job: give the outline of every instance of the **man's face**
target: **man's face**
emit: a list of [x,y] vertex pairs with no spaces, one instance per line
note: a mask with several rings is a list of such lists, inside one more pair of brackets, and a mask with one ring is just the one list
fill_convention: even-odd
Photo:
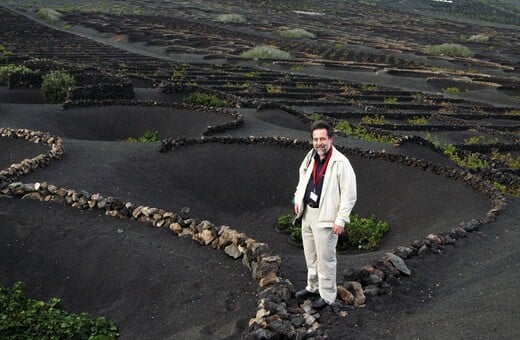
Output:
[[316,152],[321,156],[327,153],[331,147],[332,146],[333,138],[331,137],[329,138],[327,134],[327,130],[325,129],[315,129],[312,133],[312,138],[313,146]]

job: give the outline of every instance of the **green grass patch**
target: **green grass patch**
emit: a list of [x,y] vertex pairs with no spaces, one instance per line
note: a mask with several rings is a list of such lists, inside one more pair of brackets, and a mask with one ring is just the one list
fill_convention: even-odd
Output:
[[425,53],[433,55],[443,55],[453,57],[474,57],[474,52],[469,49],[469,48],[459,44],[451,43],[444,43],[444,44],[428,46],[424,50]]
[[216,20],[220,22],[227,23],[242,23],[246,22],[246,18],[243,15],[235,13],[230,13],[228,14],[221,14],[216,17]]
[[41,87],[41,91],[47,103],[56,104],[64,102],[67,96],[68,91],[75,85],[75,80],[68,72],[64,71],[53,71],[48,74],[44,75]]
[[242,57],[252,59],[268,59],[287,60],[291,60],[295,58],[288,52],[279,49],[274,46],[268,45],[260,45],[249,50],[245,51],[241,54]]
[[229,107],[230,105],[228,101],[224,99],[221,99],[214,95],[211,95],[199,92],[194,92],[184,99],[184,103],[194,105],[200,105],[214,107]]
[[285,38],[298,38],[296,39],[303,38],[307,38],[312,39],[316,38],[315,34],[311,33],[304,29],[298,28],[294,28],[296,29],[284,29],[279,31],[280,36],[284,37]]
[[151,131],[147,130],[149,131],[145,131],[143,135],[139,137],[136,138],[130,137],[126,139],[127,142],[131,142],[150,143],[159,141],[158,135],[158,131]]
[[5,339],[116,339],[119,335],[116,325],[111,321],[103,317],[91,318],[87,313],[73,314],[62,310],[60,306],[60,299],[52,298],[47,302],[29,299],[24,295],[24,283],[18,281],[11,287],[0,286],[0,338]]

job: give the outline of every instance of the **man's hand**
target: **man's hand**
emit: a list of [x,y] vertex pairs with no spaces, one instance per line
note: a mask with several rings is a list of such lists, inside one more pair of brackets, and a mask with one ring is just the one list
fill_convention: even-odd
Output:
[[340,225],[333,224],[332,231],[333,234],[339,235],[343,233],[344,231],[344,227],[338,226]]
[[294,211],[295,215],[298,215],[299,211],[299,207],[296,203],[294,206]]

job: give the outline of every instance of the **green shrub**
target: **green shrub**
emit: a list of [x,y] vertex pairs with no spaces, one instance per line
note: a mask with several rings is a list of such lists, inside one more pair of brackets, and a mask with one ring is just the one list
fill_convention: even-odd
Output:
[[103,317],[91,319],[87,313],[71,314],[61,309],[59,305],[60,299],[52,298],[47,302],[29,299],[24,296],[24,283],[17,282],[11,287],[0,286],[0,338],[5,339],[115,339],[119,334],[116,325],[111,321]]
[[323,115],[315,112],[309,115],[310,119],[314,121],[322,120],[323,119]]
[[385,117],[382,115],[377,115],[373,116],[365,116],[361,118],[361,121],[366,124],[372,124],[381,125],[386,123]]
[[214,95],[204,94],[206,93],[194,92],[184,99],[184,103],[194,105],[200,105],[214,107],[229,107],[230,104],[227,100],[221,99]]
[[464,139],[464,143],[470,145],[476,145],[493,144],[498,143],[498,139],[496,137],[494,138],[487,138],[486,136],[480,135],[478,136],[474,136],[467,139]]
[[422,93],[414,93],[412,96],[413,101],[417,103],[419,103],[423,101],[423,97],[424,98]]
[[149,143],[156,142],[159,140],[158,137],[158,131],[145,131],[143,135],[137,138],[130,137],[125,141],[130,142],[136,142]]
[[0,85],[7,85],[9,76],[9,74],[26,74],[33,73],[34,71],[27,67],[22,65],[18,65],[10,64],[0,68]]
[[449,87],[447,88],[443,88],[442,91],[446,94],[455,95],[460,93],[460,92],[459,88],[455,87]]
[[374,142],[379,142],[391,144],[395,144],[397,141],[397,137],[389,135],[375,134],[367,130],[361,126],[351,125],[346,121],[342,120],[335,127],[336,130],[356,138],[367,141]]
[[503,154],[499,153],[498,149],[493,149],[492,151],[491,158],[494,160],[498,160],[506,163],[511,169],[515,169],[516,170],[520,169],[520,156],[514,157],[511,153]]
[[440,145],[443,150],[443,154],[455,163],[461,167],[466,169],[475,170],[480,170],[489,168],[489,165],[486,160],[482,159],[475,153],[470,153],[464,156],[460,156],[457,151],[455,146],[450,144]]
[[297,243],[302,243],[302,230],[301,226],[297,226],[299,227],[292,228],[289,236],[291,240]]
[[48,22],[51,23],[55,23],[61,20],[62,16],[62,14],[57,11],[50,8],[42,8],[38,10],[37,15],[38,18]]
[[280,36],[281,36],[285,38],[309,38],[313,39],[317,37],[312,33],[307,31],[307,30],[299,28],[295,28],[297,29],[286,29],[279,31]]
[[350,215],[350,223],[345,228],[345,234],[351,244],[361,249],[372,250],[378,247],[385,233],[389,230],[389,226],[387,222],[380,221],[376,221],[375,217],[365,218],[358,217],[357,215]]
[[291,214],[287,214],[279,217],[277,221],[277,226],[278,230],[283,231],[289,231],[292,227],[292,218]]
[[520,197],[520,185],[516,184],[511,185],[507,186],[497,182],[493,182],[492,185],[498,190],[502,193],[505,194],[514,195],[512,196]]
[[56,104],[64,102],[67,96],[68,91],[73,87],[75,83],[74,78],[70,74],[65,71],[54,71],[42,77],[43,79],[41,87],[41,91],[47,103]]
[[424,117],[418,117],[414,116],[413,118],[407,120],[409,124],[414,125],[427,125],[428,123],[428,119]]
[[0,44],[0,62],[7,60],[9,59],[7,58],[13,55],[13,52],[8,49],[3,45]]
[[398,100],[396,97],[391,97],[387,98],[384,98],[384,104],[397,104]]
[[246,18],[243,15],[234,13],[229,13],[231,14],[221,14],[217,16],[216,20],[220,22],[227,23],[242,23],[246,22]]
[[368,84],[370,85],[364,84],[366,85],[362,85],[361,88],[364,91],[374,92],[379,90],[379,87],[376,85],[372,85]]
[[424,49],[425,53],[435,55],[444,55],[452,57],[471,57],[475,54],[470,49],[462,45],[453,43],[443,43],[445,44],[429,46]]
[[249,50],[245,51],[241,54],[242,57],[252,59],[269,59],[288,60],[295,59],[289,52],[283,51],[279,49],[274,46],[268,45],[260,45]]
[[271,93],[269,94],[276,93],[283,93],[283,89],[282,86],[278,85],[268,84],[265,85],[267,93]]
[[478,34],[470,36],[467,40],[470,42],[485,43],[489,41],[489,36],[484,34]]

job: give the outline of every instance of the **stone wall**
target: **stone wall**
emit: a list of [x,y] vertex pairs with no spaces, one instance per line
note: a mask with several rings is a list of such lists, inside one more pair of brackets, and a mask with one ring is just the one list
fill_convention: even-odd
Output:
[[153,107],[162,107],[180,110],[188,110],[201,111],[228,116],[231,120],[230,122],[213,126],[208,126],[206,130],[203,133],[204,136],[208,136],[227,131],[240,128],[244,123],[242,115],[235,111],[225,108],[217,108],[198,105],[193,105],[181,103],[167,102],[141,101],[131,100],[85,100],[81,101],[67,101],[61,106],[66,109],[77,107],[105,106],[112,105],[140,106]]

